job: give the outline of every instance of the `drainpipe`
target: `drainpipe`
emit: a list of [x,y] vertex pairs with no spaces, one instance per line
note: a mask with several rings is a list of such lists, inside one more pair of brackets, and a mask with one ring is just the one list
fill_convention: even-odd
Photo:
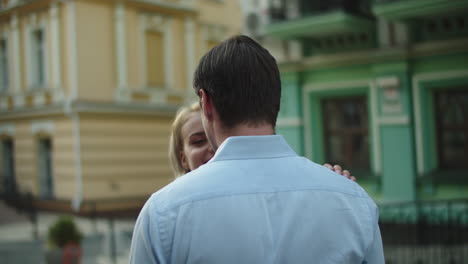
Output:
[[72,121],[73,125],[72,131],[73,141],[74,158],[75,172],[75,194],[72,201],[72,207],[75,212],[79,212],[83,198],[83,187],[82,172],[81,157],[80,122],[80,118],[78,113],[72,109],[73,99],[67,99],[65,106],[65,111],[66,115],[70,117]]
[[77,47],[76,26],[75,1],[62,1],[66,6],[66,10],[68,22],[67,33],[68,33],[70,56],[69,60],[70,80],[70,86],[71,94],[65,103],[65,114],[72,119],[73,127],[73,132],[72,130],[73,138],[74,159],[75,171],[75,193],[72,202],[72,207],[75,212],[79,212],[83,199],[83,182],[82,177],[81,154],[80,125],[80,118],[78,113],[73,108],[73,103],[77,101],[78,97],[78,52]]

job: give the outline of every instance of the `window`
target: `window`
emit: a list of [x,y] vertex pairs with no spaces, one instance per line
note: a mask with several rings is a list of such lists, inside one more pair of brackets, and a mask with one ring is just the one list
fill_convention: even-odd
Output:
[[51,199],[54,197],[53,190],[53,184],[52,161],[52,143],[50,139],[46,138],[47,139],[40,139],[39,142],[39,184],[39,194],[42,199]]
[[32,62],[31,60],[32,66],[32,74],[31,72],[32,84],[34,86],[43,87],[45,84],[45,52],[44,33],[42,29],[37,29],[32,32]]
[[6,92],[8,89],[9,84],[9,80],[8,55],[8,51],[7,40],[5,39],[1,39],[0,42],[0,92]]
[[146,61],[147,81],[147,85],[151,87],[165,87],[165,76],[164,57],[165,59],[164,42],[163,33],[155,31],[148,31],[145,33],[146,49],[146,54],[147,56]]
[[435,94],[436,129],[439,165],[440,169],[468,169],[468,90],[454,89],[456,90],[448,90],[437,92]]
[[1,181],[2,179],[1,186],[3,187],[2,191],[6,194],[12,194],[16,192],[16,186],[14,160],[14,147],[13,140],[9,138],[2,140],[1,147],[2,164],[1,165],[1,176],[2,174]]
[[370,171],[370,166],[368,124],[368,113],[366,99],[362,97],[335,98],[325,99],[322,100],[322,107],[324,130],[324,135],[325,161],[334,164],[339,164],[344,168],[361,171]]

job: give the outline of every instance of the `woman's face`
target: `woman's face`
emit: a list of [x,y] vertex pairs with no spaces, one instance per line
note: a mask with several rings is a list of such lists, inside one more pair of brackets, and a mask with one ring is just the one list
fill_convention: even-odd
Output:
[[181,129],[181,134],[183,146],[180,156],[182,166],[190,171],[195,169],[209,161],[213,157],[214,153],[207,139],[202,125],[201,116],[199,111],[188,114],[189,116],[187,120]]

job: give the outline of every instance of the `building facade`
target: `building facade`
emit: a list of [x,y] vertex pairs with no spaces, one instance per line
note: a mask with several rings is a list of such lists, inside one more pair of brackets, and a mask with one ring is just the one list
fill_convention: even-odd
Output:
[[329,162],[349,168],[371,195],[379,202],[468,198],[468,1],[413,0],[409,1],[387,0],[325,1],[270,1],[269,18],[264,30],[264,36],[287,42],[292,41],[301,43],[301,58],[284,59],[280,65],[283,84],[283,99],[277,131],[285,135],[297,151],[319,163]]
[[[78,212],[138,208],[151,193],[170,182],[173,177],[167,156],[170,125],[177,108],[194,98],[192,87],[192,76],[198,60],[208,49],[230,35],[240,33],[240,11],[237,1],[202,0],[198,1],[170,0],[74,0],[66,1],[44,0],[2,0],[0,4],[0,124],[2,193],[31,192],[39,207],[70,209],[70,203]],[[111,200],[118,202],[105,203]]]

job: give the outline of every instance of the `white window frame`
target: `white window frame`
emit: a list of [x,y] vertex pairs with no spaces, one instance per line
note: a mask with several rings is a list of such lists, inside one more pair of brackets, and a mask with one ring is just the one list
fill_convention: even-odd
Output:
[[[24,33],[25,34],[26,50],[27,63],[26,67],[27,75],[27,82],[29,90],[43,89],[47,87],[49,81],[48,58],[48,36],[47,23],[45,18],[38,20],[36,15],[32,14],[30,17]],[[44,78],[42,83],[38,83],[38,79],[36,66],[37,60],[36,53],[36,49],[33,37],[33,34],[39,30],[42,31],[43,37],[43,64]]]
[[[174,89],[174,72],[173,67],[174,67],[172,55],[173,55],[172,32],[172,19],[166,16],[150,14],[140,14],[140,63],[141,67],[140,76],[141,85],[144,90],[158,88],[156,89],[170,90]],[[164,69],[165,83],[163,87],[153,87],[148,85],[147,70],[146,38],[146,32],[159,32],[163,35],[164,45]]]
[[[5,40],[6,48],[5,53],[4,55],[1,49],[0,52],[0,93],[8,93],[10,89],[11,84],[10,71],[10,60],[9,56],[10,52],[9,53],[10,47],[9,39],[7,33],[8,32],[2,32],[0,35],[0,42]],[[6,60],[6,68],[3,68],[3,60]],[[5,80],[1,77],[6,77],[6,82],[4,86],[4,84]]]

